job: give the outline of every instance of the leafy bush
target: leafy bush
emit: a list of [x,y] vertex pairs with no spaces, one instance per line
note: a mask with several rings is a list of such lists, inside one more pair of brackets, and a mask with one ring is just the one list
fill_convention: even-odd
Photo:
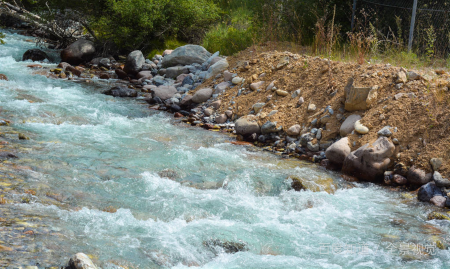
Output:
[[4,35],[1,31],[0,33],[0,45],[5,44],[4,40],[2,39],[5,38],[5,33]]
[[245,49],[253,44],[254,42],[256,32],[255,28],[252,24],[252,13],[246,9],[241,8],[232,12],[229,19],[214,26],[207,32],[203,40],[203,45],[208,51],[213,52],[219,51],[223,55],[231,55],[237,52]]
[[151,50],[147,57],[149,59],[153,58],[156,54],[162,55],[162,54],[166,49],[173,50],[181,46],[183,46],[187,44],[188,43],[183,42],[173,38],[166,40],[163,42],[159,42],[155,43],[152,47],[156,47],[152,50]]

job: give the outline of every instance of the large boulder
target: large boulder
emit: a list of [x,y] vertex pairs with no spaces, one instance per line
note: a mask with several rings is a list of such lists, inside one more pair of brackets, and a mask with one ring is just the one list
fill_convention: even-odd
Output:
[[136,90],[132,89],[122,86],[116,86],[102,93],[116,97],[137,97],[137,94]]
[[176,88],[172,86],[166,86],[162,85],[152,90],[153,92],[153,96],[155,97],[159,97],[162,101],[172,98],[177,92]]
[[199,90],[193,95],[192,100],[193,102],[198,104],[206,101],[210,98],[211,98],[213,91],[213,89],[209,88],[204,88]]
[[162,61],[162,67],[166,68],[178,65],[189,65],[195,63],[201,64],[209,59],[211,55],[206,49],[201,46],[195,45],[186,45],[176,49],[170,54],[165,56]]
[[141,71],[142,67],[145,62],[145,58],[140,50],[135,50],[128,55],[126,60],[125,65],[123,70],[128,74],[132,74],[134,75]]
[[76,254],[70,258],[67,269],[97,269],[97,268],[90,258],[85,254],[83,253],[78,253]]
[[95,53],[94,43],[90,41],[84,39],[80,39],[70,45],[65,49],[61,53],[61,60],[68,63],[72,65],[78,65],[82,63],[91,61]]
[[431,181],[432,179],[432,175],[430,174],[426,174],[426,172],[424,170],[417,168],[414,166],[412,166],[408,171],[406,176],[408,181],[411,185],[420,186],[421,186]]
[[361,116],[354,114],[355,115],[350,115],[342,124],[340,128],[340,133],[341,137],[344,137],[351,133],[354,130],[356,121],[361,120]]
[[237,134],[244,135],[252,135],[253,133],[260,134],[261,130],[256,118],[254,115],[247,115],[249,116],[244,116],[238,119],[235,123],[235,129]]
[[29,49],[31,50],[27,50],[23,55],[23,56],[22,60],[25,61],[27,60],[38,61],[50,60],[47,54],[43,51],[39,49]]
[[342,166],[347,156],[351,153],[351,149],[349,145],[349,141],[347,137],[341,139],[333,144],[326,150],[325,154],[327,159],[331,162]]
[[381,182],[384,177],[384,173],[387,169],[390,163],[390,157],[393,155],[395,148],[394,144],[385,137],[381,137],[371,144],[367,144],[352,152],[347,156],[343,164],[342,173],[357,177],[361,180],[372,182]]

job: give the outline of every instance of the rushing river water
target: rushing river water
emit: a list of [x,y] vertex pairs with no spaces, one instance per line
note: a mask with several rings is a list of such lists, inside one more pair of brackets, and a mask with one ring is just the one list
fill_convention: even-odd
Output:
[[[4,161],[0,167],[0,196],[10,202],[0,205],[0,267],[36,265],[41,268],[64,265],[72,254],[84,252],[103,268],[182,268],[196,266],[202,268],[446,268],[450,266],[449,251],[436,248],[432,243],[439,239],[447,246],[449,226],[447,221],[426,221],[426,215],[434,209],[417,203],[413,195],[392,191],[370,184],[348,184],[337,175],[324,171],[312,165],[292,160],[282,160],[268,153],[230,144],[227,136],[190,127],[173,121],[168,114],[151,110],[135,99],[119,99],[100,94],[104,87],[64,80],[56,80],[37,75],[21,59],[23,53],[35,45],[27,37],[7,32],[6,45],[0,46],[0,72],[8,76],[9,81],[0,80],[0,116],[12,122],[11,127],[0,127],[3,138],[15,146],[15,153],[21,158]],[[290,190],[289,175],[303,178],[313,184],[319,181],[319,192]],[[27,136],[31,140],[18,140],[15,130]]]

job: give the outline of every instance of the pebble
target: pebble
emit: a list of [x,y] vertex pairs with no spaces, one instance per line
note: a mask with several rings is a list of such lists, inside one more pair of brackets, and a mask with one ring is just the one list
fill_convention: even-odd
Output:
[[302,97],[300,97],[298,101],[298,105],[302,105],[304,102],[304,98]]
[[294,91],[292,95],[292,98],[295,98],[300,95],[301,91],[299,88],[298,90]]
[[361,124],[359,120],[357,122],[356,120],[354,127],[356,128],[354,128],[357,133],[362,134],[367,134],[369,131],[369,129],[365,126]]
[[388,137],[392,136],[392,132],[390,131],[391,127],[390,126],[387,126],[383,127],[380,131],[379,130],[377,134],[380,136],[383,136]]
[[312,112],[316,110],[316,105],[314,104],[309,104],[308,107],[308,112]]
[[283,96],[283,97],[288,95],[289,93],[287,91],[281,90],[277,90],[276,93],[277,95],[282,96]]

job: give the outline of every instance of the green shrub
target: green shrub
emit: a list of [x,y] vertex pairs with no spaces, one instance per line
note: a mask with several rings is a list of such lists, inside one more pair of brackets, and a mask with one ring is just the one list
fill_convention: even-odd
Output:
[[0,34],[0,45],[6,44],[5,43],[3,39],[4,37],[5,39],[5,33],[4,35],[1,31]]
[[162,54],[166,49],[170,49],[173,50],[181,46],[183,46],[187,44],[186,42],[180,41],[174,38],[170,38],[172,39],[169,39],[164,42],[159,42],[153,45],[154,49],[150,51],[150,52],[147,56],[148,59],[152,59],[156,54],[162,55]]
[[232,12],[229,19],[214,26],[207,32],[203,40],[203,45],[208,51],[213,52],[219,51],[223,55],[231,55],[237,52],[245,49],[253,44],[254,42],[256,32],[252,22],[251,11],[241,8]]

